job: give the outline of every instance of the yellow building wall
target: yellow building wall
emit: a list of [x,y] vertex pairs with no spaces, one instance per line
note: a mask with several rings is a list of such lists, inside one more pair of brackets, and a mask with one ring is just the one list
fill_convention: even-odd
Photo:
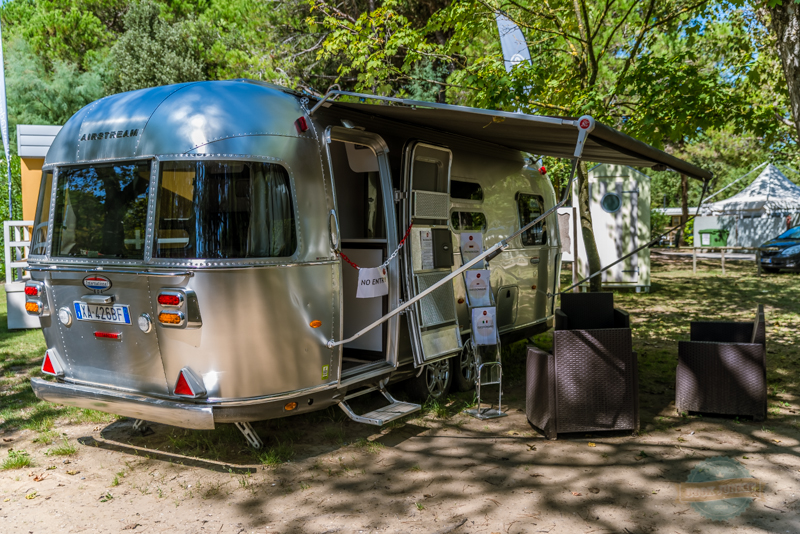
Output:
[[44,158],[21,158],[21,178],[22,200],[23,220],[34,220],[41,183],[42,169]]

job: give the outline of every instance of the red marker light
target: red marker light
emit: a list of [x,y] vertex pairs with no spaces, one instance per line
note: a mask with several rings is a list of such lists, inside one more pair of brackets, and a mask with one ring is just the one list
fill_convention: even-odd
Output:
[[179,306],[182,302],[182,297],[177,294],[159,294],[157,298],[158,303],[162,305],[169,306]]
[[541,175],[545,175],[547,171],[546,170],[545,166],[542,166],[539,170],[539,171]]
[[308,130],[308,128],[309,128],[307,123],[306,118],[301,116],[301,117],[296,120],[294,124],[298,133],[302,133]]
[[25,286],[25,287],[24,291],[26,296],[35,296],[33,297],[39,296],[39,291],[38,287],[34,286]]
[[194,397],[195,395],[184,376],[182,372],[181,372],[175,385],[174,394],[177,395],[187,396]]
[[121,333],[107,332],[94,332],[94,336],[97,338],[115,339],[117,340],[121,339],[122,335]]

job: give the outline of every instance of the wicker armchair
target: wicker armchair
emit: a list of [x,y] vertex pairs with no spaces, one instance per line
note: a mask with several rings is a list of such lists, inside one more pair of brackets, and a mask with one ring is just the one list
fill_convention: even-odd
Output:
[[633,351],[628,314],[622,310],[613,308],[613,293],[570,293],[561,295],[561,308],[556,310],[553,355],[532,346],[528,346],[526,412],[529,423],[551,440],[561,433],[621,430],[639,431],[638,375],[637,358]]
[[691,322],[690,341],[679,341],[679,360],[676,372],[676,407],[679,412],[691,412],[752,417],[756,420],[763,420],[767,413],[766,356],[766,327],[763,306],[759,305],[753,322]]

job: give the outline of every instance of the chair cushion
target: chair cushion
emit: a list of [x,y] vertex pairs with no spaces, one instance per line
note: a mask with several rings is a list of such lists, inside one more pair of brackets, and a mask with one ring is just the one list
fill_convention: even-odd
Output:
[[613,300],[613,292],[597,292],[593,293],[561,293],[561,310],[568,316],[568,329],[580,330],[614,328],[615,324]]

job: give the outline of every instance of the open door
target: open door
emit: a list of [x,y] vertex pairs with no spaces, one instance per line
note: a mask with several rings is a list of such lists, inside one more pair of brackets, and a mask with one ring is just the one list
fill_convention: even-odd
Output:
[[[341,251],[340,261],[339,302],[341,313],[340,339],[349,337],[381,317],[400,304],[400,267],[397,258],[386,265],[388,288],[388,295],[358,299],[359,270],[351,264],[364,268],[376,268],[384,263],[397,246],[397,228],[392,184],[387,156],[388,148],[380,136],[360,130],[331,126],[326,132],[327,150],[333,183],[333,197],[336,217],[331,216],[332,244]],[[395,317],[365,335],[340,347],[339,381],[397,365],[397,331],[399,318]]]
[[[405,286],[407,297],[411,298],[433,285],[451,273],[453,265],[453,240],[448,223],[450,203],[450,174],[452,154],[449,149],[415,141],[406,148],[404,167],[404,222],[406,226],[413,222],[413,227],[408,239],[408,246],[404,247],[405,271]],[[447,357],[461,350],[462,345],[456,311],[454,288],[451,281],[424,298],[411,308],[408,321],[415,367]]]

